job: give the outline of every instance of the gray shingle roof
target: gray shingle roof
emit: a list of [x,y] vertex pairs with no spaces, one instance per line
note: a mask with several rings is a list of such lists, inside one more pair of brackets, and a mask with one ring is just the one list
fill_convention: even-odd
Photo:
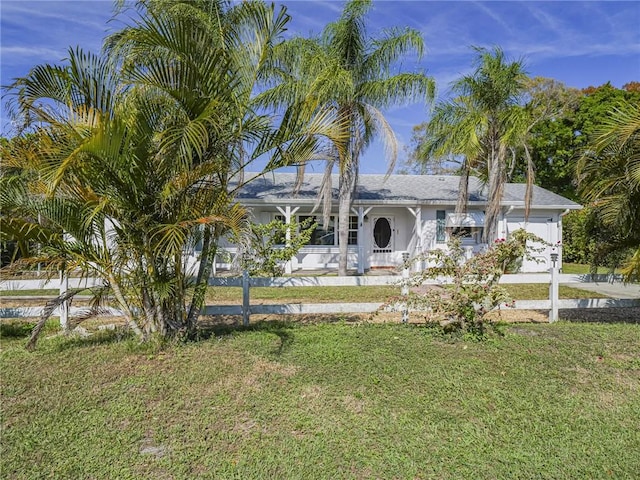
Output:
[[[459,177],[455,176],[409,175],[396,175],[360,174],[354,197],[354,204],[370,205],[377,204],[414,204],[455,205],[458,191]],[[238,192],[238,198],[247,203],[273,203],[282,204],[284,200],[293,200],[293,203],[312,203],[316,201],[323,175],[319,173],[306,174],[299,190],[294,194],[296,173],[269,173],[257,176]],[[576,209],[581,208],[579,204],[540,187],[534,185],[532,207],[544,208],[548,207]],[[509,206],[523,206],[526,185],[510,183],[505,185],[503,204]],[[469,205],[483,205],[486,200],[486,189],[477,178],[471,177],[469,185]],[[333,199],[337,199],[338,176],[334,174],[332,178]],[[245,178],[250,178],[256,175],[248,173]]]

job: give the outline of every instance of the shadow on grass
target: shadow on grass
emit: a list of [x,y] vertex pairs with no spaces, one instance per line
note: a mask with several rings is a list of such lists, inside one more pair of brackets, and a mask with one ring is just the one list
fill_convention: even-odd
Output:
[[617,323],[640,324],[640,307],[612,307],[608,308],[559,309],[559,317],[563,320],[576,323]]
[[[31,321],[22,319],[24,320],[16,320],[0,321],[0,338],[9,339],[15,339],[26,338],[30,336],[33,330],[36,325],[36,321]],[[52,335],[59,331],[59,325],[58,320],[48,320],[42,330],[42,335]]]
[[[194,343],[217,337],[221,338],[244,332],[262,332],[274,334],[280,339],[279,344],[273,353],[277,355],[281,355],[293,341],[294,336],[292,330],[301,325],[290,321],[258,321],[247,327],[235,324],[222,324],[206,325],[199,328],[194,339],[165,339],[159,336],[154,336],[142,343],[130,330],[123,326],[112,329],[95,331],[84,334],[73,331],[66,336],[57,325],[47,326],[37,343],[36,350],[42,350],[60,352],[72,349],[81,349],[113,344],[124,344],[131,353],[138,354],[153,354],[176,345]],[[28,339],[35,324],[27,322],[0,323],[0,338]]]
[[[129,342],[132,350],[141,349],[141,353],[147,353],[148,348],[155,348],[155,344],[141,344],[131,331],[122,328],[113,330],[100,330],[85,336],[74,333],[67,335],[60,333],[54,337],[46,338],[51,341],[47,346],[48,350],[58,352],[78,348],[90,348],[98,346]],[[38,342],[39,345],[46,339],[42,337]],[[38,350],[39,346],[36,346],[36,350]]]
[[224,337],[243,332],[260,332],[275,334],[280,340],[278,347],[273,353],[280,356],[293,342],[294,336],[292,331],[301,326],[299,322],[276,320],[261,320],[246,326],[236,323],[205,324],[198,329],[197,338],[195,341],[202,340],[206,340],[215,337]]
[[13,322],[9,323],[0,323],[0,338],[24,338],[29,337],[36,323],[27,322]]

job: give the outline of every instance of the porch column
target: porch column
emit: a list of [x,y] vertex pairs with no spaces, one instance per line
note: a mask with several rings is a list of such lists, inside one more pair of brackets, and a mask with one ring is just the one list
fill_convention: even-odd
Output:
[[359,206],[357,210],[352,208],[353,213],[356,213],[358,218],[357,242],[358,252],[358,260],[357,273],[360,275],[364,274],[365,266],[364,236],[364,227],[363,229],[364,216],[371,211],[372,207],[369,207],[365,210],[363,206]]
[[503,213],[503,219],[502,232],[501,238],[505,238],[505,240],[508,236],[508,221],[507,216],[514,210],[514,206],[512,205],[513,206],[509,206],[507,210]]
[[[285,217],[285,222],[287,226],[285,237],[286,246],[290,248],[291,242],[291,228],[290,230],[291,217],[299,210],[299,206],[292,209],[290,205],[287,205],[284,209],[278,206],[276,207],[279,212]],[[285,274],[292,274],[292,263],[290,259],[285,265]]]
[[[407,207],[410,213],[414,216],[415,220],[416,243],[414,250],[414,256],[422,254],[422,224],[421,205],[415,208]],[[422,261],[415,262],[415,271],[422,271]]]

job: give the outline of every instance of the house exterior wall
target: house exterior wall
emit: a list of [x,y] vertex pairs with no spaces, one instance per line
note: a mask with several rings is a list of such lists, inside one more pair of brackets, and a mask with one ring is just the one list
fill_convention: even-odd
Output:
[[[450,215],[455,209],[451,206],[422,205],[417,214],[420,219],[419,226],[414,215],[407,206],[384,206],[369,207],[362,223],[362,234],[358,239],[358,245],[350,245],[348,249],[348,269],[357,269],[361,251],[364,269],[397,267],[401,265],[403,252],[409,252],[411,257],[437,248],[446,249],[451,232],[450,228],[446,228],[444,242],[437,239],[438,221],[436,212],[440,210]],[[561,238],[560,223],[561,218],[559,210],[532,210],[526,223],[523,210],[506,210],[500,222],[497,235],[505,239],[518,228],[526,228],[549,244],[531,244],[542,251],[533,252],[534,260],[524,260],[521,271],[526,273],[545,272],[550,268],[550,254]],[[291,270],[337,269],[338,261],[337,230],[335,230],[335,245],[310,245],[303,247],[291,261]],[[380,218],[386,218],[392,223],[392,240],[391,251],[381,253],[375,249],[374,232],[376,221]],[[251,208],[254,221],[268,223],[280,214],[276,206],[263,206]],[[227,250],[228,254],[220,253],[217,268],[230,268],[229,259],[235,255],[235,246],[223,242],[221,246]],[[462,242],[469,255],[482,251],[487,246],[476,239],[467,239]],[[311,215],[312,207],[308,205],[299,208],[295,213],[295,217]],[[410,207],[416,214],[418,206]],[[331,213],[337,220],[337,212]],[[312,215],[319,215],[317,211]]]

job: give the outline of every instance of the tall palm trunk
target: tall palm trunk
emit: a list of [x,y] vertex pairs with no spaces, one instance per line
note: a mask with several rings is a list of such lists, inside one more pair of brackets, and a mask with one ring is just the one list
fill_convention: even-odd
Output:
[[491,149],[489,159],[488,172],[489,176],[488,181],[488,185],[487,208],[485,214],[485,228],[483,238],[484,242],[490,242],[497,238],[497,225],[500,212],[505,180],[505,161],[506,150],[504,145],[495,136],[491,143]]
[[217,235],[214,240],[214,233],[212,228],[208,227],[204,230],[202,250],[196,282],[196,286],[188,310],[186,322],[187,334],[192,335],[195,331],[198,317],[204,303],[209,278],[211,274],[214,260],[217,250]]
[[[339,191],[338,234],[339,252],[339,267],[338,274],[341,276],[347,276],[348,254],[348,243],[349,221],[352,199],[356,181],[356,168],[353,161],[347,162],[346,161],[340,176]],[[362,238],[357,240],[361,242]]]
[[458,197],[455,209],[455,214],[464,214],[467,212],[468,198],[469,178],[470,174],[470,165],[468,160],[465,160],[462,167],[459,183]]

